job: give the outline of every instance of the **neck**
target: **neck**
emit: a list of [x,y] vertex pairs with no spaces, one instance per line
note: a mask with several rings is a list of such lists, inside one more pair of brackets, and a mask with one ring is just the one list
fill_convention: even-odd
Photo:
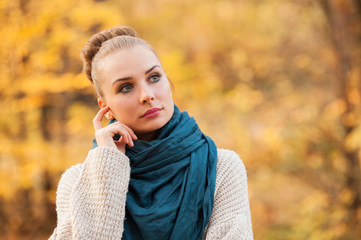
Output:
[[159,131],[159,129],[151,132],[145,133],[136,133],[137,136],[139,140],[147,141],[148,142],[154,140],[158,137],[160,129]]

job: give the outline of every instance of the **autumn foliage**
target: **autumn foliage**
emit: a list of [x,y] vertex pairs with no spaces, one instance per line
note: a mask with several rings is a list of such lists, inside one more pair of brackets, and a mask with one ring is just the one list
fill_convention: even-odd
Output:
[[361,239],[361,124],[361,2],[356,0],[267,0],[222,0],[197,1],[185,0],[92,1],[88,0],[1,0],[0,5],[0,195],[0,239],[48,239],[56,224],[55,200],[57,184],[62,173],[72,165],[83,162],[91,145],[93,134],[92,119],[98,110],[95,93],[90,83],[82,73],[79,51],[93,33],[118,25],[130,25],[157,50],[168,77],[173,81],[175,102],[179,107],[194,116],[204,132],[215,140],[218,147],[233,149],[241,156],[247,168],[253,228],[255,240],[304,239]]

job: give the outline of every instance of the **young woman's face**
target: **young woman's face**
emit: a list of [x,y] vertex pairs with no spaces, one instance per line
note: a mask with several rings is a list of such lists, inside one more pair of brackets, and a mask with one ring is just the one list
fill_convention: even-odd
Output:
[[110,106],[110,113],[114,116],[116,120],[128,126],[135,132],[139,139],[147,140],[151,140],[155,138],[158,130],[166,124],[172,116],[174,111],[174,105],[169,82],[162,68],[160,61],[152,51],[143,46],[137,46],[132,48],[121,50],[111,54],[99,61],[98,69],[98,73],[100,80],[100,87],[103,93],[103,99],[99,99],[99,104],[101,107]]

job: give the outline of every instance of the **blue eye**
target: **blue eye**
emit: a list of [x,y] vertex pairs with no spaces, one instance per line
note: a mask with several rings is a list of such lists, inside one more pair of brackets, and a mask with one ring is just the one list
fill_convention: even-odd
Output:
[[131,85],[127,84],[128,85],[124,85],[120,87],[119,92],[123,93],[127,93],[131,91],[133,87]]
[[159,81],[161,76],[158,74],[154,74],[150,76],[150,82],[154,83]]

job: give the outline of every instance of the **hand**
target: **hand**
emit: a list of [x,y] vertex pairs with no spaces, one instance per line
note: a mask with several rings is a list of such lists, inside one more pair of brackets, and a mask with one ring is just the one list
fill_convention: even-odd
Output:
[[[95,129],[95,136],[98,146],[106,146],[115,148],[119,150],[125,154],[125,147],[127,143],[130,147],[134,146],[133,140],[137,140],[137,137],[131,129],[127,126],[119,122],[113,123],[103,128],[101,121],[106,113],[111,109],[107,106],[99,110],[99,111],[93,120],[93,124]],[[112,138],[117,134],[121,136],[119,140],[117,141]]]

